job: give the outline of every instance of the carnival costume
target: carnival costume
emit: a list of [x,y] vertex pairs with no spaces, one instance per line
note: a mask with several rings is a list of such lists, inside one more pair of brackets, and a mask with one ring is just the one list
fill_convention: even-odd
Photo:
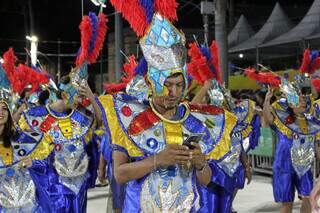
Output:
[[[19,129],[15,129],[14,134],[11,139],[11,147],[5,147],[1,142],[0,147],[0,212],[46,212],[48,200],[46,196],[43,196],[43,186],[41,185],[43,174],[45,174],[46,166],[44,159],[49,155],[44,145],[49,142],[46,135],[41,133],[37,133],[33,131],[27,132],[23,132]],[[34,72],[27,72],[24,65],[15,66],[16,57],[14,55],[12,48],[4,54],[4,63],[0,65],[0,101],[7,105],[11,118],[19,100],[19,96],[23,90],[28,85],[32,85],[31,90],[36,90],[40,83],[44,83],[48,81],[44,76]],[[23,168],[22,158],[31,158],[32,162],[32,166],[28,168]]]
[[[142,101],[126,94],[117,94],[99,97],[104,111],[106,128],[110,133],[114,150],[122,152],[132,161],[139,161],[156,154],[163,150],[167,144],[182,144],[190,135],[203,135],[201,141],[199,142],[202,152],[206,154],[209,163],[214,159],[218,159],[230,150],[230,134],[236,122],[235,117],[222,109],[213,106],[191,105],[183,102],[177,106],[177,112],[173,120],[166,119],[156,111],[152,103],[151,99]],[[164,84],[165,80],[170,76],[176,73],[182,73],[185,82],[184,93],[186,95],[187,87],[186,65],[185,63],[186,55],[184,35],[171,24],[170,20],[176,19],[176,1],[155,1],[148,5],[138,2],[131,6],[128,1],[111,1],[116,9],[122,13],[139,36],[143,36],[140,40],[140,45],[148,65],[147,80],[150,84],[152,96],[168,95],[168,91]],[[127,183],[126,195],[123,212],[195,212],[199,207],[199,196],[197,192],[195,170],[188,171],[177,165],[164,168],[159,168],[139,180],[133,180]],[[135,7],[135,17],[128,14]],[[148,23],[144,25],[140,23]]]
[[[303,197],[309,196],[313,186],[312,164],[315,158],[315,146],[318,145],[320,137],[319,124],[317,124],[313,113],[313,100],[312,95],[307,94],[303,94],[303,90],[307,88],[311,91],[309,78],[314,72],[310,59],[312,58],[308,49],[304,55],[304,60],[300,68],[301,74],[295,76],[295,82],[290,82],[285,74],[284,78],[271,72],[258,72],[252,69],[247,69],[246,74],[252,79],[256,80],[261,83],[269,85],[280,89],[285,98],[282,98],[272,104],[273,123],[271,127],[276,133],[277,139],[273,167],[273,188],[274,198],[276,202],[294,202],[295,190],[297,190],[299,195]],[[306,110],[302,115],[298,116],[293,113],[292,108],[299,105],[299,96],[304,96],[306,101]],[[309,60],[307,65],[305,59]]]
[[[48,162],[47,174],[50,180],[50,183],[44,183],[47,187],[47,193],[50,198],[52,212],[86,212],[87,193],[87,189],[95,186],[99,157],[95,134],[96,126],[94,119],[94,114],[87,110],[81,110],[75,109],[68,112],[57,112],[51,109],[49,105],[42,105],[30,109],[24,112],[19,122],[21,129],[26,130],[32,130],[41,133],[45,133],[52,142],[47,144],[47,148],[52,151],[47,160]],[[68,95],[68,104],[72,105],[78,98],[79,93],[78,90],[81,85],[86,82],[88,75],[87,68],[88,64],[94,63],[102,47],[104,41],[106,30],[106,20],[105,15],[101,13],[97,16],[93,13],[89,13],[89,16],[84,16],[79,28],[81,31],[81,47],[77,57],[76,66],[69,75],[70,79],[69,83],[60,84],[60,90]]]
[[[222,86],[221,74],[219,66],[219,61],[218,48],[214,40],[209,48],[204,45],[200,45],[196,42],[189,44],[189,48],[188,53],[191,58],[188,68],[188,73],[199,85],[203,85],[207,81],[212,81],[212,87],[207,91],[210,101],[210,105],[224,108],[237,117],[237,123],[232,132],[231,143],[231,149],[221,159],[214,161],[210,164],[212,171],[212,181],[207,188],[199,186],[201,202],[201,208],[198,212],[230,212],[232,207],[233,195],[236,190],[244,187],[245,177],[245,171],[239,157],[247,150],[256,146],[259,135],[260,123],[259,116],[254,114],[254,102],[249,100],[244,100],[240,102],[233,100],[229,91]],[[243,143],[246,142],[245,148]]]

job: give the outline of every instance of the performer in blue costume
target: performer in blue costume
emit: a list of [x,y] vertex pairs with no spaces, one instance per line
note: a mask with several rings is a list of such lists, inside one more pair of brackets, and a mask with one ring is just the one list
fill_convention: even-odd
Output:
[[[219,58],[217,51],[217,47],[214,40],[209,48],[203,45],[199,46],[196,42],[189,45],[190,48],[188,52],[191,60],[188,66],[188,71],[192,78],[199,83],[203,85],[191,102],[197,103],[201,103],[208,97],[211,105],[227,109],[238,118],[237,123],[232,132],[231,145],[231,150],[220,159],[212,162],[210,165],[212,170],[212,181],[207,188],[199,186],[200,191],[201,205],[199,212],[208,212],[227,213],[231,212],[232,202],[238,189],[244,188],[245,176],[250,184],[252,174],[251,167],[246,154],[247,150],[256,146],[260,133],[260,119],[255,110],[255,105],[253,101],[245,100],[239,102],[233,99],[229,91],[223,87],[220,77]],[[206,63],[199,62],[204,59]],[[198,57],[202,55],[204,57]]]
[[319,126],[315,121],[312,111],[312,99],[309,79],[303,74],[300,76],[296,76],[296,82],[290,83],[286,78],[281,78],[280,90],[286,96],[271,105],[270,100],[273,95],[273,89],[269,88],[268,92],[265,99],[263,112],[265,119],[268,123],[275,131],[277,135],[277,139],[273,169],[273,189],[275,201],[282,203],[281,212],[292,212],[292,208],[296,189],[302,198],[301,212],[311,212],[309,200],[309,196],[313,186],[313,177],[311,169],[314,160],[320,137]]
[[209,165],[212,160],[220,158],[228,152],[230,147],[230,134],[236,123],[236,118],[232,114],[217,107],[204,105],[190,105],[182,101],[187,91],[188,85],[186,73],[186,52],[184,35],[173,26],[167,18],[158,14],[159,10],[155,9],[155,13],[146,29],[145,34],[140,40],[140,45],[148,65],[147,81],[151,89],[151,97],[146,101],[142,101],[134,97],[124,94],[111,95],[99,97],[102,105],[106,128],[110,133],[112,140],[115,178],[120,183],[127,183],[126,194],[123,212],[196,212],[199,208],[199,196],[197,188],[197,184],[206,186],[211,180],[211,170]]
[[[34,132],[22,132],[15,127],[12,117],[12,113],[16,108],[16,104],[19,97],[15,95],[11,87],[15,82],[10,82],[1,64],[0,65],[0,142],[0,212],[46,212],[48,200],[42,193],[43,188],[40,183],[40,180],[46,169],[46,164],[42,159],[46,158],[48,155],[44,146],[48,142],[45,135]],[[7,57],[3,57],[5,58],[4,66],[8,69]],[[7,53],[12,53],[10,49]]]
[[[94,14],[90,12],[89,16],[84,16],[79,29],[89,30],[89,32],[82,32],[82,42],[76,64],[77,65],[68,76],[62,77],[59,85],[60,93],[56,102],[51,103],[32,108],[24,112],[19,122],[20,128],[25,131],[31,130],[41,133],[45,133],[52,143],[47,144],[52,152],[48,158],[47,175],[50,181],[42,183],[46,186],[46,193],[50,200],[51,212],[86,212],[87,193],[87,189],[95,186],[95,182],[99,159],[97,144],[94,137],[95,131],[100,125],[101,121],[101,112],[94,96],[87,83],[88,74],[87,69],[88,64],[94,63],[103,44],[105,35],[106,21],[105,16],[100,13],[98,17]],[[80,106],[85,98],[92,104],[94,111],[94,115],[88,110]],[[91,34],[90,41],[86,36]]]

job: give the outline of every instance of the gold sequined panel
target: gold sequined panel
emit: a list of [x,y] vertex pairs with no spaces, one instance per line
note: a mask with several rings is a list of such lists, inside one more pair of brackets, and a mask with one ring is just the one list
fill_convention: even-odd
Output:
[[165,133],[166,143],[169,144],[177,144],[182,145],[183,142],[182,127],[181,123],[171,123],[164,121],[163,122]]
[[2,161],[4,165],[8,165],[12,164],[13,160],[13,152],[11,147],[7,148],[2,144],[0,144],[0,156]]
[[34,151],[30,155],[32,159],[37,160],[42,160],[46,158],[51,152],[54,148],[53,141],[50,135],[46,133],[45,133],[42,139],[37,146]]
[[71,119],[68,117],[69,118],[59,119],[58,120],[59,127],[61,131],[65,138],[70,139],[71,139],[73,135],[72,130]]

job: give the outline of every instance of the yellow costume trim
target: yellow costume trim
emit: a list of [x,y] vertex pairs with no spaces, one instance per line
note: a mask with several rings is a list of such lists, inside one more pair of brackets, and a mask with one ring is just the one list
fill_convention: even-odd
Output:
[[224,112],[225,114],[225,124],[223,132],[220,140],[213,150],[209,153],[208,153],[206,157],[207,159],[218,160],[224,156],[224,155],[230,151],[231,145],[231,133],[237,122],[237,117],[233,114],[225,110]]
[[249,101],[249,105],[248,112],[247,116],[245,120],[245,123],[248,124],[247,128],[244,129],[241,133],[243,138],[247,138],[252,131],[252,126],[250,125],[254,115],[255,106],[255,102],[254,102],[250,100],[247,101]]
[[182,145],[183,142],[182,127],[181,123],[171,123],[164,121],[163,122],[165,133],[166,143],[169,144],[175,144]]
[[151,99],[150,98],[149,104],[150,102],[150,106],[152,110],[161,120],[166,122],[169,123],[175,124],[182,123],[187,119],[190,113],[190,109],[188,105],[186,103],[182,103],[182,105],[184,105],[186,109],[184,116],[179,120],[170,120],[166,118],[158,112],[155,108],[153,103]]
[[27,122],[24,115],[22,115],[18,122],[18,125],[22,131],[29,131],[31,130],[30,127]]
[[316,140],[319,141],[320,139],[320,132],[319,130],[316,134]]
[[7,148],[6,146],[5,148],[3,144],[0,144],[0,157],[2,160],[3,164],[7,166],[8,165],[12,164],[13,162],[13,151],[11,146]]
[[[279,118],[274,111],[272,113],[274,117],[274,119],[273,124],[278,128],[280,132],[286,135],[286,137],[291,138],[292,136],[292,132]],[[278,102],[276,102],[272,104],[273,109],[282,110],[284,110]]]
[[34,151],[30,154],[31,159],[36,160],[42,160],[46,158],[52,151],[54,148],[53,140],[49,134],[45,133],[42,139],[37,146]]
[[101,136],[105,134],[105,130],[98,128],[100,129],[98,129],[94,131],[95,135]]
[[58,124],[61,131],[65,138],[66,137],[67,139],[71,139],[73,134],[71,133],[73,132],[72,129],[71,121],[70,117],[65,118],[59,119],[58,120]]
[[100,101],[105,111],[106,116],[107,118],[113,144],[117,145],[125,149],[128,153],[130,157],[139,157],[144,155],[143,151],[140,149],[134,144],[129,139],[121,127],[114,107],[113,97],[110,95],[99,96],[99,101]]
[[91,140],[93,136],[93,130],[90,128],[84,137],[86,143],[89,143]]

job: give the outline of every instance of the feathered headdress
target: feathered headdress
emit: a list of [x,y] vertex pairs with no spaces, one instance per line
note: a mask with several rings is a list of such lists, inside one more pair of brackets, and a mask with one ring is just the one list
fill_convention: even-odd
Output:
[[104,42],[107,29],[106,23],[107,25],[108,20],[105,15],[106,14],[100,13],[97,17],[95,13],[89,12],[89,15],[83,17],[79,27],[81,34],[81,45],[76,61],[76,66],[81,66],[85,62],[89,64],[95,63],[98,56],[103,47]]
[[128,59],[128,62],[123,65],[123,69],[124,75],[121,79],[121,82],[117,84],[104,84],[105,91],[108,93],[117,93],[121,91],[125,91],[128,94],[135,97],[139,100],[145,100],[147,97],[149,89],[149,87],[146,83],[145,78],[145,76],[147,72],[147,64],[144,58],[141,58],[138,64],[136,62],[135,58],[132,54]]
[[154,14],[157,13],[171,21],[177,20],[177,16],[176,9],[178,5],[176,1],[177,0],[121,0],[110,0],[111,4],[114,6],[117,11],[122,13],[123,17],[129,22],[132,28],[138,36],[143,36],[146,32],[147,29],[151,23],[153,18]]
[[317,92],[320,93],[320,79],[318,78],[314,78],[316,79],[312,79],[311,82],[311,83]]
[[128,62],[123,65],[123,69],[124,75],[121,79],[121,81],[120,83],[108,84],[104,84],[104,88],[107,93],[115,93],[120,92],[120,91],[125,89],[128,83],[133,79],[136,74],[135,69],[137,66],[136,60],[134,55],[132,55],[128,58]]
[[306,49],[303,55],[303,58],[302,63],[299,70],[300,70],[300,72],[309,74],[310,76],[315,73],[319,68],[320,70],[320,60],[319,51],[311,51],[308,49]]
[[[3,57],[4,61],[3,66],[5,74],[7,79],[10,84],[10,88],[12,99],[12,105],[17,104],[19,100],[25,89],[29,89],[29,93],[32,94],[36,92],[42,85],[48,85],[50,81],[49,77],[45,73],[39,72],[36,70],[23,64],[19,64],[16,68],[15,64],[17,59],[12,48],[8,48],[10,49],[4,53]],[[3,87],[3,85],[0,86]]]
[[256,81],[261,84],[269,85],[273,87],[279,88],[281,83],[281,78],[277,75],[272,72],[266,71],[268,72],[260,72],[258,71],[253,68],[249,68],[245,69],[245,75],[252,80]]
[[88,65],[96,62],[98,56],[103,47],[104,42],[107,29],[106,25],[108,21],[104,13],[100,13],[97,17],[95,13],[90,12],[88,16],[83,16],[82,20],[79,27],[81,34],[81,46],[78,52],[75,64],[76,64],[76,67],[72,69],[69,75],[70,79],[70,83],[60,84],[60,89],[64,91],[68,96],[68,104],[72,105],[73,101],[77,99],[79,87],[88,80]]
[[214,40],[209,48],[203,45],[201,46],[197,45],[196,42],[190,43],[189,46],[188,54],[191,58],[191,60],[189,64],[188,62],[187,68],[188,74],[200,84],[203,85],[205,81],[209,80],[216,79],[219,84],[221,84],[222,83],[220,67],[219,66],[219,59],[217,43]]
[[132,28],[140,38],[139,43],[148,66],[147,79],[154,95],[159,96],[168,94],[168,90],[165,86],[164,83],[167,78],[173,74],[180,73],[183,75],[185,83],[184,95],[187,93],[188,84],[186,70],[186,58],[185,37],[183,33],[175,27],[171,22],[177,19],[176,9],[178,5],[176,0],[111,0],[111,3],[117,11],[122,13],[123,17],[129,22]]
[[49,77],[43,73],[41,73],[37,71],[32,68],[22,64],[19,64],[16,68],[15,63],[17,59],[12,48],[8,48],[10,49],[3,55],[4,63],[3,65],[6,72],[8,78],[10,82],[14,93],[21,95],[26,88],[30,86],[31,86],[30,90],[30,94],[34,92],[38,89],[40,85],[44,85],[49,83]]

